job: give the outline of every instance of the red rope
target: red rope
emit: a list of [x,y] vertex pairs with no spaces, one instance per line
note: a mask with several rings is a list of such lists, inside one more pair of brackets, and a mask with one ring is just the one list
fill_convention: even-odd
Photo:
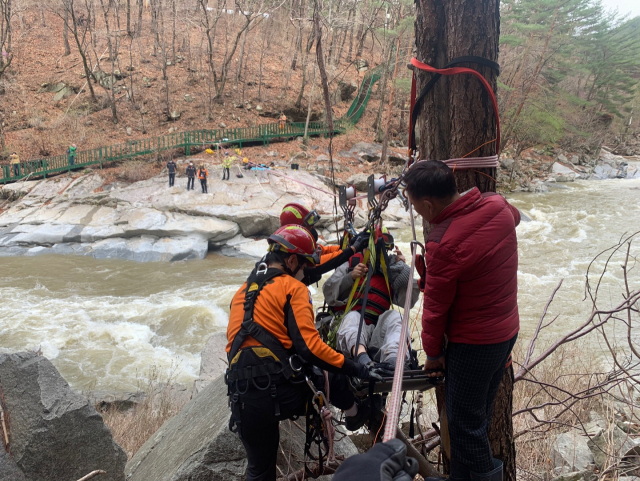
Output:
[[[461,74],[471,74],[480,80],[491,99],[495,117],[497,133],[496,138],[496,154],[499,154],[501,137],[500,132],[500,124],[497,100],[494,92],[489,83],[481,73],[473,69],[462,67],[456,67],[441,69],[437,69],[412,57],[411,64],[415,67],[428,72],[447,76]],[[413,110],[416,98],[414,94],[416,87],[416,81],[414,73],[412,82],[411,113]],[[410,127],[409,140],[411,140],[413,133],[413,125]]]

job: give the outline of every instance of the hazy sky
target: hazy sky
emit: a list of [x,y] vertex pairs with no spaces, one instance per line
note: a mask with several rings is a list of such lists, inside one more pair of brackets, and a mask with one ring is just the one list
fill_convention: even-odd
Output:
[[609,9],[613,9],[618,8],[618,13],[623,14],[630,13],[632,17],[640,15],[640,0],[601,0],[604,6]]

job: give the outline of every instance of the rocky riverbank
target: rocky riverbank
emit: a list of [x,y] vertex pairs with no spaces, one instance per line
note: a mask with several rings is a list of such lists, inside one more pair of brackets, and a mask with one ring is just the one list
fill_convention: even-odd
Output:
[[[70,254],[140,261],[173,261],[204,258],[208,252],[217,251],[223,255],[259,257],[265,252],[266,241],[262,240],[277,228],[282,207],[291,201],[314,207],[323,217],[320,227],[322,241],[335,240],[334,205],[333,188],[329,176],[329,157],[324,153],[315,154],[311,148],[296,153],[286,160],[276,151],[267,151],[256,161],[275,164],[273,170],[244,171],[241,179],[233,175],[230,181],[220,181],[222,174],[218,160],[206,154],[193,158],[197,164],[205,164],[210,174],[208,194],[202,194],[198,185],[195,190],[186,191],[186,177],[178,177],[175,187],[168,188],[166,172],[134,183],[111,181],[101,172],[89,170],[53,178],[7,184],[0,192],[5,204],[0,204],[0,256],[55,254]],[[520,160],[502,158],[498,178],[499,188],[508,191],[544,192],[560,183],[583,179],[640,178],[640,161],[615,155],[603,149],[599,159],[593,161],[575,154],[556,152],[555,157],[533,150],[523,154]],[[381,145],[359,142],[351,150],[338,152],[335,157],[336,184],[353,183],[359,191],[366,191],[366,179],[379,164]],[[407,226],[409,219],[400,202],[395,199],[383,215],[389,227]],[[407,160],[402,154],[394,153],[387,164],[389,172],[399,171]],[[365,202],[361,199],[355,223],[357,228],[364,225]],[[187,159],[178,161],[179,171],[184,172]],[[301,170],[290,170],[290,163],[298,163]]]
[[603,147],[597,157],[567,151],[557,148],[552,151],[547,151],[539,149],[529,149],[521,154],[518,161],[503,153],[500,163],[501,167],[498,174],[498,184],[504,191],[519,192],[545,192],[561,183],[582,180],[627,179],[640,178],[640,156],[623,157],[612,153],[610,149]]
[[[0,256],[55,254],[89,255],[98,258],[119,258],[138,261],[172,261],[204,258],[208,252],[217,250],[226,255],[262,256],[265,241],[257,243],[254,238],[269,236],[279,225],[279,214],[286,203],[295,202],[314,207],[323,217],[320,226],[320,235],[327,240],[335,230],[333,219],[334,199],[330,180],[317,172],[284,169],[243,171],[243,178],[232,177],[228,182],[219,181],[222,175],[221,167],[210,160],[206,165],[210,174],[208,194],[202,194],[199,186],[189,192],[186,188],[186,178],[179,176],[174,187],[169,188],[166,173],[131,184],[118,183],[107,184],[99,171],[10,184],[1,189],[8,205],[0,214]],[[385,214],[385,219],[390,222],[409,219],[399,201],[394,201]],[[358,209],[356,228],[364,225],[363,209]],[[179,162],[179,170],[184,171],[184,159]],[[204,162],[212,157],[196,159],[197,163]]]

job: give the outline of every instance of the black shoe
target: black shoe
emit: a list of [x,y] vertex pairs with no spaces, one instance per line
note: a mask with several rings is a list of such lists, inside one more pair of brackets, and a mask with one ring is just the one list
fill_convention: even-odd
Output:
[[359,429],[364,426],[369,419],[371,414],[371,410],[370,406],[368,402],[363,402],[356,400],[356,403],[358,407],[358,410],[355,416],[347,416],[345,424],[347,429],[350,431],[355,431]]

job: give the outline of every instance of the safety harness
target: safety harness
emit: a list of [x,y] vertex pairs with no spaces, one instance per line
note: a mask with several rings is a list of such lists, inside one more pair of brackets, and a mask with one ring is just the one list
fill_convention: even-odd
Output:
[[[229,367],[225,375],[232,414],[229,426],[231,431],[236,432],[239,428],[242,397],[251,386],[261,391],[269,390],[274,403],[276,417],[281,416],[276,385],[283,382],[304,382],[304,376],[302,372],[305,365],[301,358],[284,347],[276,337],[266,329],[254,321],[253,317],[256,301],[263,287],[274,278],[284,274],[280,269],[268,268],[266,264],[260,263],[252,272],[247,280],[244,304],[244,315],[240,330],[235,337],[228,355]],[[262,346],[241,348],[248,336],[259,342]]]
[[[312,366],[305,362],[295,353],[285,348],[277,338],[253,319],[256,300],[265,285],[275,278],[285,273],[281,270],[269,267],[262,261],[252,272],[247,280],[243,309],[244,315],[240,330],[235,337],[228,355],[229,365],[225,378],[228,388],[229,401],[232,414],[229,423],[229,429],[233,432],[238,432],[241,423],[240,412],[243,402],[242,397],[251,386],[260,391],[269,391],[274,403],[275,417],[280,418],[281,414],[277,394],[277,384],[287,382],[301,385],[305,383],[309,386],[310,392],[306,408],[306,426],[305,455],[319,463],[319,472],[323,472],[323,464],[325,457],[332,461],[332,451],[331,418],[323,392],[315,387],[312,378],[322,376],[314,375]],[[261,346],[241,347],[249,336],[259,342]],[[317,446],[317,455],[312,454],[313,446]]]

